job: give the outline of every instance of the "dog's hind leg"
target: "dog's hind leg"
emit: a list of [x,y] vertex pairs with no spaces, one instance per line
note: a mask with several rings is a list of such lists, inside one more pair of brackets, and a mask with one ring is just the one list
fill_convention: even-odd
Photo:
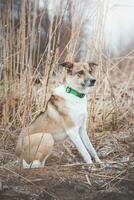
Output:
[[[46,160],[52,152],[53,147],[54,143],[54,140],[50,133],[37,133],[25,137],[24,140],[23,149],[22,153],[23,152],[21,156],[24,160],[23,162],[24,164],[23,166],[27,168],[33,168],[44,167],[45,162]],[[26,164],[27,162],[27,166]]]

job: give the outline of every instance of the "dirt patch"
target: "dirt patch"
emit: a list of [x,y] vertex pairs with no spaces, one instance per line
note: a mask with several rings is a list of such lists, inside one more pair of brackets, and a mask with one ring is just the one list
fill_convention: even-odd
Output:
[[60,166],[61,165],[53,167],[51,166],[44,169],[30,170],[19,171],[21,169],[10,169],[6,168],[0,169],[1,179],[1,183],[0,200],[21,200],[25,199],[32,200],[79,200],[107,200],[105,199],[114,200],[134,200],[134,167],[130,168],[125,172],[123,177],[113,177],[106,175],[108,168],[102,169],[101,167],[101,174],[106,174],[100,178],[100,169],[90,169],[90,171],[88,166],[80,165],[74,165]]

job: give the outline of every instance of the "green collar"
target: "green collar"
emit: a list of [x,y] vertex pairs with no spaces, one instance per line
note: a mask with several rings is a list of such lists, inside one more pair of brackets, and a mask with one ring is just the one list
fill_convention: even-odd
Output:
[[67,85],[64,86],[67,93],[70,93],[80,98],[86,97],[85,96],[85,94],[81,93],[80,93],[74,89],[69,87],[70,86],[65,86]]

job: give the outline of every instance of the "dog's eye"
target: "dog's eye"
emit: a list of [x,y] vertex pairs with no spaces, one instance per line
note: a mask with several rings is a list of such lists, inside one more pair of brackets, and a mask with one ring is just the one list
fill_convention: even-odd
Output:
[[89,70],[89,74],[92,74],[92,70]]
[[85,71],[81,70],[77,72],[78,76],[80,76],[84,74],[84,72]]

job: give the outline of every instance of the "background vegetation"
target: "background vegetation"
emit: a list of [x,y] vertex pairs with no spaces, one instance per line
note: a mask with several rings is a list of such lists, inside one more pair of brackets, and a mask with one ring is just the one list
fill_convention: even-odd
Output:
[[[45,109],[50,90],[60,83],[61,70],[58,63],[65,60],[78,61],[83,61],[93,60],[99,64],[96,70],[97,85],[90,91],[89,98],[89,122],[88,120],[89,134],[97,149],[100,153],[104,162],[108,159],[117,162],[124,158],[127,162],[131,160],[129,150],[133,151],[134,138],[133,131],[133,123],[134,77],[133,62],[134,64],[133,50],[120,57],[114,59],[108,54],[108,50],[104,46],[105,42],[104,35],[104,28],[107,9],[104,14],[102,11],[106,6],[106,1],[100,1],[97,5],[97,11],[93,14],[96,16],[94,26],[94,30],[90,40],[89,44],[84,40],[86,20],[83,16],[83,4],[79,0],[77,4],[70,1],[65,1],[61,2],[58,12],[51,14],[47,6],[47,0],[44,8],[39,5],[37,1],[31,1],[25,0],[23,1],[11,0],[0,1],[0,93],[0,139],[1,147],[0,164],[6,166],[11,165],[10,158],[14,167],[15,165],[14,147],[16,143],[16,139],[21,129],[27,125],[40,111]],[[53,160],[52,164],[56,163],[73,162],[75,154],[68,149],[75,148],[68,142],[63,145],[66,150],[61,153],[53,153],[58,161]],[[63,159],[63,155],[66,155],[66,160]],[[9,157],[9,152],[13,155]],[[121,142],[125,142],[126,146]],[[92,15],[89,17],[92,19]]]

